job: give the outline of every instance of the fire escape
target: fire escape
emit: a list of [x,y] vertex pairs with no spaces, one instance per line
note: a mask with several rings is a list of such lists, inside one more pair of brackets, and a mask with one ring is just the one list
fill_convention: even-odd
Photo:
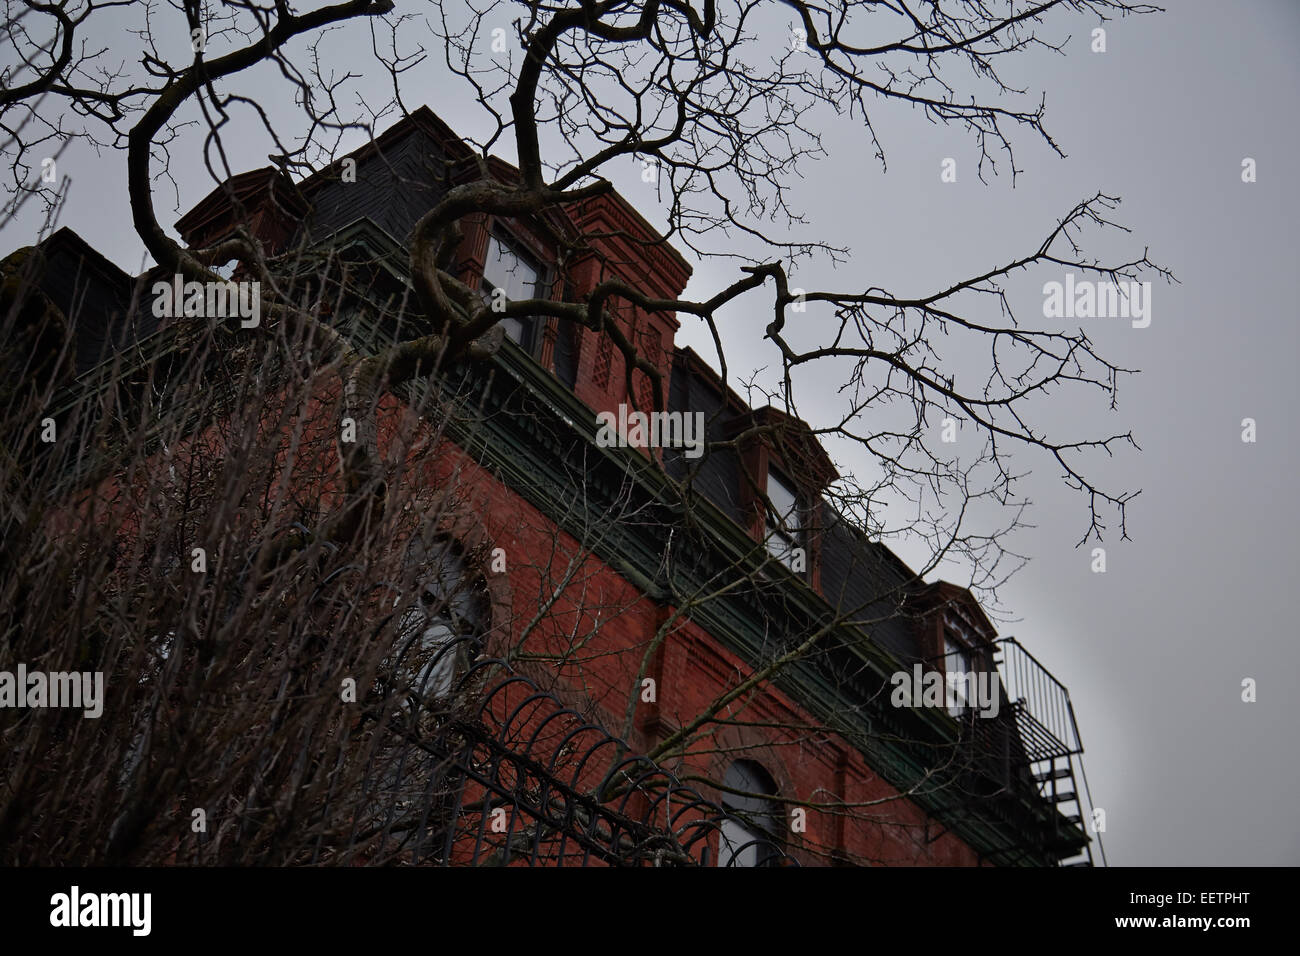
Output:
[[[1104,848],[1093,819],[1093,805],[1082,760],[1084,750],[1067,688],[1012,636],[993,641],[992,662],[1000,701],[997,716],[988,716],[972,705],[953,717],[961,727],[963,789],[973,798],[958,812],[970,819],[996,817],[1018,835],[983,856],[988,863],[1013,865],[1026,860],[1029,852],[1046,850],[1061,867],[1105,865]],[[944,672],[949,654],[931,661],[936,670]],[[1031,820],[1022,811],[1027,802],[1038,807]]]

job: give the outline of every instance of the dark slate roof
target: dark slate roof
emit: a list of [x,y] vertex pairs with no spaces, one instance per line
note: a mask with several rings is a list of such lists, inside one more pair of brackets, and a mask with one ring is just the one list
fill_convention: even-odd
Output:
[[[667,400],[668,411],[702,411],[705,416],[707,442],[711,444],[727,440],[726,429],[734,412],[715,377],[697,374],[698,363],[690,349],[675,349]],[[692,468],[699,467],[694,480],[694,488],[737,523],[742,520],[739,499],[741,484],[741,466],[737,454],[731,449],[712,450],[701,459],[686,459],[681,449],[664,449],[664,467],[673,478],[682,479]]]
[[870,630],[875,640],[891,652],[908,662],[920,656],[910,619],[904,614],[897,594],[894,601],[875,600],[883,593],[914,586],[915,575],[890,551],[881,544],[868,540],[862,532],[849,526],[845,521],[828,519],[822,541],[821,585],[824,597],[832,606],[847,612],[852,610],[856,619],[873,621]]
[[447,156],[444,142],[422,122],[397,125],[354,156],[357,160],[355,182],[344,182],[339,165],[327,175],[318,176],[303,184],[304,193],[312,208],[305,220],[300,238],[305,238],[309,244],[323,239],[359,218],[368,218],[396,240],[405,240],[420,217],[437,203],[447,190],[451,158]]
[[[855,621],[876,621],[868,628],[877,642],[906,661],[920,657],[911,621],[903,612],[902,599],[920,584],[912,570],[885,546],[869,540],[863,531],[852,527],[822,500],[821,587],[823,596],[839,613],[850,614]],[[676,349],[668,398],[669,411],[705,412],[709,442],[725,440],[729,423],[751,411],[691,349]],[[692,484],[696,490],[735,521],[742,521],[739,499],[742,478],[739,457],[730,449],[716,450],[695,461],[685,458],[681,450],[665,449],[665,470],[680,481],[692,467],[699,467]]]
[[67,317],[74,339],[76,374],[80,375],[119,352],[138,344],[157,330],[159,322],[140,302],[132,309],[134,279],[103,256],[69,228],[60,228],[37,247],[41,258],[41,267],[35,277],[36,284]]

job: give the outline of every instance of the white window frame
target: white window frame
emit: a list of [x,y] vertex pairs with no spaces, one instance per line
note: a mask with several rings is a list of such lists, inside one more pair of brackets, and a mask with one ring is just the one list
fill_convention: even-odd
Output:
[[[507,303],[532,298],[539,298],[546,279],[546,270],[539,259],[522,243],[493,229],[489,234],[482,279],[483,293],[490,305],[495,290],[499,288],[505,291]],[[536,322],[514,316],[502,319],[500,323],[507,337],[530,352],[534,346],[532,332]],[[504,286],[497,283],[503,277],[491,275],[498,263],[505,263],[507,255],[514,259],[514,265],[504,266],[508,274]],[[532,278],[516,283],[516,268],[531,272]]]
[[[767,512],[765,520],[766,535],[765,540],[769,553],[793,572],[794,558],[796,549],[804,548],[802,504],[798,491],[769,465],[766,482],[766,494],[772,505],[772,510]],[[788,508],[783,514],[778,510],[784,506]]]
[[960,717],[969,706],[969,687],[966,681],[958,683],[949,679],[949,675],[956,673],[971,675],[973,671],[973,655],[970,647],[952,636],[945,625],[944,636],[944,655],[945,701],[947,701],[948,688],[953,687],[955,701],[948,706],[948,713],[954,717]]

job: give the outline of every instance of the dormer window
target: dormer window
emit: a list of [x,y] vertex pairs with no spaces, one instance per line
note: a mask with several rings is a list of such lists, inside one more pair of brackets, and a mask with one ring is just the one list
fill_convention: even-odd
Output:
[[[502,294],[507,303],[539,297],[539,291],[543,276],[542,266],[518,245],[493,233],[489,238],[483,277],[483,295],[490,304]],[[512,317],[504,318],[501,323],[506,335],[527,351],[533,352],[536,322],[530,318]]]
[[951,716],[959,718],[969,705],[968,694],[968,677],[972,672],[972,656],[966,645],[957,641],[949,634],[945,634],[944,645],[945,678],[947,686],[951,688],[948,711]]
[[754,542],[761,542],[766,553],[759,552],[769,569],[777,561],[816,591],[821,591],[821,549],[826,511],[821,494],[838,476],[812,430],[804,422],[770,406],[751,411],[743,411],[727,419],[721,430],[721,438],[735,440],[739,470],[737,515]]
[[768,469],[766,494],[772,506],[767,518],[767,533],[766,542],[769,552],[788,568],[797,572],[806,570],[806,562],[803,558],[803,523],[799,499],[793,485],[773,470]]

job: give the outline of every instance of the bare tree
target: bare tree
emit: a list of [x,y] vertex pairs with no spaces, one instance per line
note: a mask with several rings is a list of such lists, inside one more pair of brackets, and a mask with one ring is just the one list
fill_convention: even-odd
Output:
[[[1113,403],[1124,368],[1098,354],[1085,332],[1055,328],[1014,313],[1006,290],[1016,276],[1041,266],[1114,281],[1170,274],[1145,256],[1112,262],[1085,252],[1085,240],[1111,227],[1118,200],[1099,192],[1067,210],[1018,256],[947,287],[914,293],[871,287],[803,291],[792,280],[803,261],[850,254],[811,238],[790,200],[790,179],[823,151],[816,124],[829,113],[858,121],[882,166],[887,155],[871,121],[877,109],[908,106],[973,136],[984,167],[1015,166],[1013,143],[1022,132],[1060,150],[1045,128],[1045,107],[1000,80],[1002,58],[1037,46],[1062,51],[1067,24],[1156,10],[1120,0],[1046,0],[1042,3],[706,2],[441,3],[418,15],[381,0],[356,0],[299,11],[288,2],[144,5],[134,33],[114,19],[133,14],[120,3],[23,1],[7,8],[4,41],[14,63],[0,77],[0,122],[13,165],[6,219],[32,198],[56,212],[63,194],[42,178],[37,157],[77,140],[122,153],[134,228],[162,274],[218,282],[213,267],[232,260],[262,287],[264,324],[254,333],[217,327],[176,334],[195,361],[168,372],[168,402],[151,397],[157,363],[113,370],[98,405],[76,407],[78,452],[60,451],[85,497],[39,468],[37,432],[61,380],[58,370],[11,359],[15,396],[5,427],[6,587],[11,648],[48,656],[50,634],[89,635],[58,650],[61,665],[93,658],[142,689],[116,713],[119,753],[99,755],[90,730],[43,724],[16,753],[0,838],[56,813],[77,795],[124,788],[128,799],[92,802],[61,857],[152,860],[184,842],[185,825],[163,807],[227,807],[205,859],[297,861],[409,850],[361,796],[390,778],[366,762],[420,749],[418,721],[381,688],[443,673],[393,662],[404,616],[383,609],[416,586],[392,540],[422,540],[405,506],[421,493],[404,473],[411,443],[432,442],[455,413],[421,390],[431,374],[499,351],[505,319],[539,316],[609,335],[621,357],[629,395],[644,376],[656,409],[665,403],[661,371],[610,317],[620,306],[698,317],[710,331],[724,383],[732,380],[716,316],[735,301],[771,309],[764,336],[782,373],[774,390],[749,389],[798,418],[793,377],[811,368],[835,370],[849,399],[841,417],[811,430],[862,452],[872,479],[840,478],[827,493],[826,522],[846,520],[876,539],[910,535],[930,547],[920,578],[951,557],[967,562],[973,587],[991,595],[1015,558],[1004,543],[1020,518],[1011,450],[1043,455],[1087,501],[1086,541],[1116,520],[1122,535],[1130,493],[1094,482],[1086,464],[1134,436],[1059,437],[1037,422],[1036,403],[1053,390],[1096,392]],[[436,55],[492,120],[493,134],[474,144],[479,174],[446,190],[408,236],[411,303],[427,334],[369,349],[340,330],[321,307],[328,269],[297,249],[272,253],[247,229],[206,248],[185,248],[159,224],[157,187],[199,129],[201,159],[216,183],[230,177],[229,144],[255,130],[271,139],[286,173],[313,173],[334,165],[350,132],[408,112],[408,73]],[[592,252],[593,235],[565,227],[567,209],[612,191],[611,170],[632,161],[652,164],[668,210],[663,239],[714,256],[721,236],[762,242],[771,258],[738,261],[735,281],[705,299],[664,299],[612,277],[574,301],[533,298],[494,304],[456,277],[449,263],[467,217],[554,218],[561,262]],[[583,593],[593,541],[558,539],[536,569],[537,610],[511,619],[503,659],[580,687],[607,599]],[[744,720],[744,704],[792,663],[825,653],[841,624],[869,627],[877,613],[904,613],[904,593],[878,594],[777,651],[655,746],[650,756],[686,768],[720,722]],[[634,733],[639,679],[674,624],[737,585],[725,576],[667,596],[674,612],[626,669],[623,736]],[[6,268],[5,326],[29,339],[60,335],[67,319],[25,281],[21,255]],[[952,415],[974,426],[987,443],[976,461],[960,461],[935,442],[933,422]],[[337,708],[342,674],[383,701],[355,726]],[[60,778],[36,756],[58,735],[83,774]],[[376,76],[392,91],[388,102],[350,114],[347,95]],[[811,345],[786,324],[792,306],[823,313],[826,331]],[[1008,518],[994,531],[974,530],[967,519],[982,499],[1000,504]],[[874,504],[894,497],[916,502],[914,520],[885,526]],[[396,392],[410,393],[416,419],[387,437]],[[415,512],[437,515],[462,489],[449,479]],[[338,62],[332,42],[370,46],[374,63]],[[709,450],[717,454],[773,430],[757,424]],[[488,157],[504,149],[516,165],[512,175],[493,174]],[[184,576],[201,540],[212,572]],[[357,441],[337,444],[338,416],[356,422]],[[427,817],[441,802],[393,799]],[[218,688],[248,704],[213,709]],[[830,801],[821,810],[859,816],[868,810]],[[789,723],[791,743],[823,732]],[[952,370],[983,355],[978,376]],[[694,471],[676,483],[688,499]]]

